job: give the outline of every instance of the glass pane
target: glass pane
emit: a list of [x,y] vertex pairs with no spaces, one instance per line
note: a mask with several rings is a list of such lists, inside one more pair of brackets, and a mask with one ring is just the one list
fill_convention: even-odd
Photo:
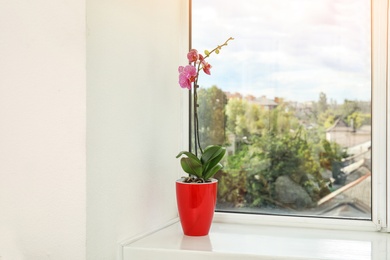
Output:
[[371,219],[371,57],[370,0],[249,0],[239,1],[215,0],[192,0],[192,46],[201,52],[205,49],[211,50],[231,36],[235,38],[217,54],[213,53],[208,60],[211,65],[211,75],[201,74],[198,82],[200,86],[198,90],[200,141],[203,147],[212,144],[223,144],[228,148],[228,154],[224,160],[224,169],[215,176],[219,181],[217,211],[365,219]]

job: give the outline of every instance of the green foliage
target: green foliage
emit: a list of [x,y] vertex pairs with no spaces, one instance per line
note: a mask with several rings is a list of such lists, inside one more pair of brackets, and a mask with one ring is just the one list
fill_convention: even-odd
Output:
[[246,191],[247,175],[244,170],[233,170],[229,169],[229,171],[221,171],[214,177],[218,179],[218,202],[225,205],[229,205],[231,207],[236,207],[245,206],[245,194],[248,192]]
[[335,111],[331,110],[327,110],[319,114],[318,121],[317,121],[319,125],[323,126],[326,128],[328,128],[334,125],[335,121],[337,120],[337,116],[335,113]]
[[363,124],[364,123],[369,123],[371,119],[371,114],[367,114],[359,112],[353,112],[353,113],[347,116],[347,123],[352,127],[355,129],[356,129],[360,128]]
[[323,149],[320,153],[319,159],[321,167],[323,168],[331,171],[336,184],[343,184],[345,181],[345,174],[341,171],[342,161],[343,159],[348,157],[349,155],[336,143],[332,142],[332,143],[326,140],[322,140],[322,147]]
[[[244,99],[229,99],[226,109],[229,132],[233,133],[238,139],[236,152],[228,157],[225,171],[229,173],[221,176],[220,185],[233,185],[228,187],[222,186],[217,199],[226,203],[235,204],[232,200],[237,199],[235,206],[268,207],[282,206],[275,195],[275,183],[279,176],[288,176],[299,185],[305,189],[314,202],[329,192],[327,184],[319,173],[320,167],[317,154],[318,150],[317,145],[320,139],[316,131],[307,131],[303,128],[295,115],[295,109],[286,103],[280,102],[276,108],[271,110],[265,109]],[[238,183],[234,181],[232,175],[242,181]],[[240,137],[246,136],[245,141]]]
[[262,135],[264,131],[271,131],[277,133],[282,133],[290,131],[290,129],[298,129],[299,123],[294,114],[294,111],[285,104],[280,102],[276,109],[269,110],[262,107],[255,103],[252,103],[244,99],[234,98],[229,100],[226,106],[227,126],[228,131],[240,138],[244,137],[249,137],[253,135]]
[[[326,180],[324,180],[319,172],[320,166],[315,153],[315,145],[307,140],[307,132],[302,128],[297,131],[276,133],[272,131],[264,131],[261,136],[252,136],[247,144],[240,146],[240,151],[233,155],[228,157],[225,171],[230,174],[222,175],[223,185],[229,184],[229,193],[227,187],[223,187],[219,194],[219,201],[227,202],[233,205],[232,199],[237,199],[235,206],[266,207],[284,207],[275,195],[275,184],[277,179],[281,176],[287,176],[296,183],[304,188],[313,201],[316,201],[330,192]],[[242,182],[238,183],[233,180],[232,173],[234,173],[234,178],[239,178]]]
[[[370,104],[367,102],[357,101],[345,100],[343,104],[341,105],[332,104],[332,106],[322,104],[322,106],[320,106],[320,102],[316,105],[317,121],[318,124],[326,129],[334,125],[337,119],[343,120],[347,125],[356,129],[360,128],[363,124],[371,125],[371,111]],[[328,108],[325,111],[324,108]],[[321,107],[324,109],[319,109]]]
[[265,156],[265,160],[269,161],[268,167],[265,169],[264,174],[267,179],[273,182],[281,175],[290,175],[297,174],[302,163],[302,159],[300,155],[299,151],[301,147],[301,140],[298,135],[294,136],[287,134],[280,136],[271,134],[267,136],[267,140],[263,148]]
[[184,151],[180,152],[176,157],[177,158],[181,157],[182,155],[186,155],[188,157],[182,157],[180,163],[181,162],[182,169],[189,174],[199,179],[206,181],[213,177],[217,172],[223,168],[222,164],[220,162],[224,156],[226,152],[226,148],[221,146],[215,145],[209,145],[204,151],[199,159],[196,155],[190,152]]
[[[216,99],[222,100],[221,91],[216,86],[204,90],[199,96],[203,103],[204,109],[201,119],[201,130],[204,135],[204,139],[210,138],[216,143],[217,135],[230,136],[231,148],[229,154],[226,158],[224,170],[217,173],[215,177],[219,179],[218,202],[231,207],[266,207],[271,208],[286,207],[277,195],[276,181],[282,176],[287,176],[295,183],[303,188],[314,203],[330,192],[329,179],[324,179],[320,173],[326,170],[334,172],[340,170],[342,159],[347,156],[338,144],[325,140],[325,129],[332,126],[338,118],[354,125],[357,128],[364,124],[370,124],[370,107],[369,102],[347,101],[340,105],[333,101],[328,102],[326,94],[321,93],[318,102],[302,107],[292,103],[284,103],[282,99],[277,100],[278,104],[276,108],[267,109],[256,103],[256,98],[237,96],[223,102],[223,106],[217,106],[222,103],[215,104]],[[192,167],[189,171],[195,172],[199,171],[198,161],[193,163],[187,167]],[[222,126],[214,132],[212,124]]]
[[268,129],[274,134],[285,134],[290,132],[291,131],[295,131],[300,127],[299,123],[292,110],[288,109],[287,105],[282,103],[281,102],[277,108],[267,112],[265,115],[265,120],[268,120],[270,125]]
[[328,108],[327,97],[325,93],[321,92],[319,95],[319,100],[317,104],[317,109],[319,113],[321,113],[325,112]]
[[212,144],[217,145],[223,145],[225,142],[225,128],[226,122],[225,111],[225,107],[227,100],[225,93],[220,89],[215,86],[206,89],[201,87],[198,92],[198,99],[199,107],[198,111],[199,117],[199,131],[201,147],[205,147]]
[[248,104],[245,100],[238,98],[232,98],[234,99],[229,99],[229,100],[226,107],[227,125],[227,130],[233,133],[239,132],[242,127],[239,123],[242,123],[242,119],[240,120],[239,118],[244,116],[247,109]]
[[336,163],[340,163],[343,159],[348,157],[348,154],[337,144],[333,142],[332,143],[324,139],[321,142],[323,150],[320,152],[320,156],[319,158],[321,167],[325,169],[332,170],[332,166]]
[[359,102],[350,100],[344,100],[344,102],[342,106],[340,108],[340,113],[343,119],[347,118],[347,117],[355,112],[360,111]]

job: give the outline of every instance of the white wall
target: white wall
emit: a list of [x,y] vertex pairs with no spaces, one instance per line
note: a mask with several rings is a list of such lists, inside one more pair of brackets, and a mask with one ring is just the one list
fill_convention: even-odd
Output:
[[116,250],[120,241],[164,223],[176,216],[175,188],[174,183],[179,173],[179,162],[175,157],[182,145],[183,135],[181,120],[182,114],[180,102],[185,92],[179,87],[177,67],[186,62],[185,58],[188,36],[187,1],[179,0],[89,0],[87,4],[87,25],[88,29],[87,46],[87,136],[88,140],[87,181],[87,259],[94,260],[104,259],[111,260],[118,256]]
[[85,244],[86,194],[85,129],[86,118],[85,99],[85,2],[77,0],[43,0],[25,1],[0,1],[0,256],[0,260],[85,259]]
[[[1,1],[0,16],[0,260],[85,259],[116,259],[118,242],[164,223],[176,216],[174,182],[180,173],[178,161],[175,157],[185,140],[182,122],[187,112],[181,111],[184,93],[177,84],[177,66],[185,63],[188,30],[187,15],[187,0],[148,0],[144,1],[96,0],[85,2],[76,0],[26,1]],[[85,17],[87,13],[88,31],[85,30]]]

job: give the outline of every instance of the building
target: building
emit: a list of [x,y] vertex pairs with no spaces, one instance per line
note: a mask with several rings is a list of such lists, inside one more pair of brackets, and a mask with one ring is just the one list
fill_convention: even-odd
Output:
[[371,140],[371,126],[367,125],[362,126],[359,129],[355,129],[342,120],[341,119],[337,119],[333,126],[332,126],[326,130],[326,138],[329,142],[333,142],[337,143],[341,146],[346,148],[355,146],[359,144],[365,143]]
[[250,101],[250,102],[258,105],[266,110],[271,110],[275,109],[278,105],[278,104],[275,100],[267,98],[266,96],[261,96],[261,97],[254,99],[256,100]]

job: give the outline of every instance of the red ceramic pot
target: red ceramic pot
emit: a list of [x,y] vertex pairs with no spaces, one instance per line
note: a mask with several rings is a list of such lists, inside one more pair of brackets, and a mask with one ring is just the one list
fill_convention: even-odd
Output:
[[216,179],[212,179],[212,181],[207,183],[185,183],[180,180],[176,180],[176,193],[179,216],[184,234],[188,236],[203,236],[208,235],[212,221],[216,204],[217,186],[218,181]]

